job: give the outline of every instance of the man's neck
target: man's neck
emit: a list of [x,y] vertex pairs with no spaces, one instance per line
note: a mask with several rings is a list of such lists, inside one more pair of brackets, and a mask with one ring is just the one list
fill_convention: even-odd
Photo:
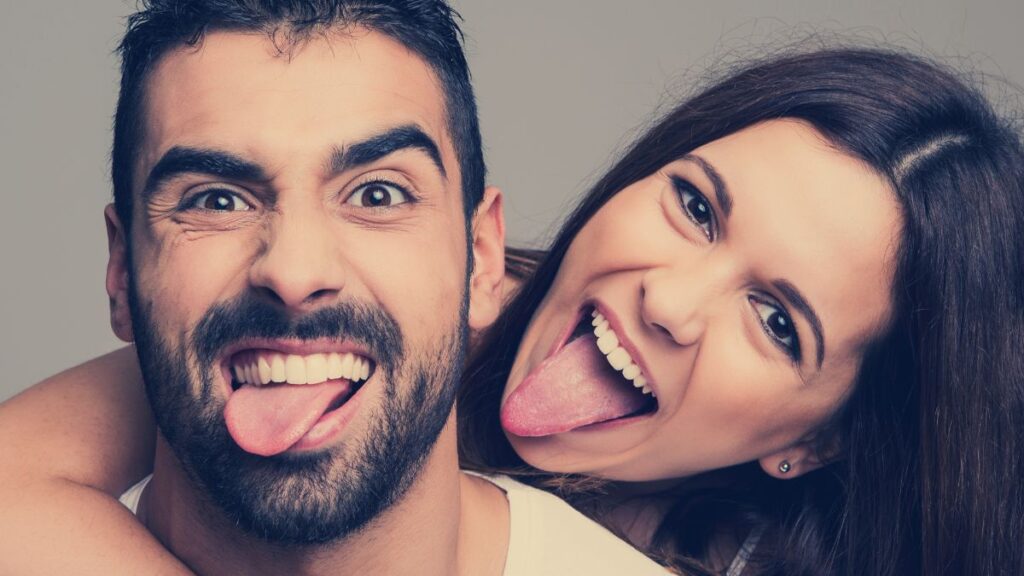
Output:
[[198,574],[291,574],[309,576],[332,574],[407,574],[428,575],[475,574],[500,576],[508,543],[508,502],[498,488],[485,481],[463,476],[458,470],[453,421],[448,423],[415,481],[403,497],[357,533],[329,544],[305,547],[281,546],[253,537],[237,529],[203,494],[199,495],[162,437],[158,443],[153,478],[144,495],[139,517],[162,543]]

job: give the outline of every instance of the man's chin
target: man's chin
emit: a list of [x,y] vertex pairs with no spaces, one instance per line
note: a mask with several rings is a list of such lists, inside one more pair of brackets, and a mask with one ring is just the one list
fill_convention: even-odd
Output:
[[[294,319],[259,301],[243,299],[214,307],[193,331],[188,346],[171,346],[160,336],[141,308],[133,303],[133,327],[149,400],[161,432],[193,484],[217,508],[207,513],[258,538],[282,545],[308,546],[333,542],[359,530],[402,497],[417,476],[452,410],[458,368],[464,357],[462,329],[442,334],[431,351],[407,359],[396,322],[383,310],[363,305],[340,305]],[[346,384],[326,380],[315,384],[264,383],[259,362],[279,353],[304,357],[350,351],[380,361],[376,369],[360,372],[365,384],[351,387],[354,371]],[[367,344],[367,348],[324,350],[324,346],[351,347],[341,334]]]
[[[167,377],[151,391],[151,400],[162,432],[193,484],[216,506],[215,514],[254,537],[280,545],[299,546],[321,545],[335,542],[361,529],[403,496],[420,471],[451,411],[453,382],[434,382],[428,375],[437,373],[432,367],[411,376],[414,384],[406,394],[387,393],[394,388],[385,379],[372,379],[341,403],[322,413],[299,440],[268,456],[246,451],[230,430],[228,414],[235,391],[224,401],[217,397],[212,381],[199,388],[209,391],[198,398],[176,398],[172,391],[195,389],[186,384],[176,385]],[[165,376],[174,372],[159,368]]]

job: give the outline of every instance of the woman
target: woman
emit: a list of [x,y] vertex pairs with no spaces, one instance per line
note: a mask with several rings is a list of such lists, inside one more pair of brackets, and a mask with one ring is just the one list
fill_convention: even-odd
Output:
[[[762,533],[765,573],[950,574],[1017,574],[1024,565],[1012,539],[1024,519],[1020,487],[1022,422],[1022,246],[1020,145],[1015,134],[1000,124],[982,98],[947,72],[919,60],[883,52],[839,50],[785,57],[736,72],[673,110],[637,142],[595,187],[566,223],[547,256],[483,345],[460,401],[464,460],[508,468],[524,461],[545,470],[585,473],[624,482],[685,476],[688,480],[666,491],[649,549],[708,559],[719,541],[742,542],[750,533]],[[726,357],[711,356],[729,325],[722,298],[703,297],[722,263],[711,254],[682,258],[685,242],[670,243],[668,249],[643,240],[657,231],[644,218],[633,227],[630,258],[614,252],[625,241],[604,215],[617,211],[624,220],[623,198],[632,191],[678,178],[672,169],[678,160],[736,138],[747,128],[781,117],[813,126],[831,149],[856,160],[882,179],[898,206],[899,223],[892,245],[875,256],[892,258],[886,312],[868,336],[853,346],[856,363],[834,405],[781,450],[737,455],[747,446],[714,442],[729,427],[745,427],[744,418],[796,421],[808,404],[795,395],[790,405],[773,402],[759,387],[785,399],[786,377],[742,371],[757,387],[730,386],[746,363],[742,336],[736,335]],[[707,394],[706,379],[748,406],[732,413],[707,402],[697,407],[727,416],[695,443],[689,427],[667,425],[620,441],[568,434],[535,439],[503,434],[498,424],[526,370],[537,365],[557,336],[541,325],[584,307],[616,270],[643,272],[625,288],[637,302],[627,315],[660,330],[681,349],[697,347],[696,359],[680,358],[678,366],[690,371],[687,394]],[[759,263],[814,257],[798,250],[829,250],[829,229],[801,242],[770,242],[799,222],[760,204],[761,216],[774,222],[727,226],[713,191],[715,176],[685,165],[676,169],[697,176],[677,187],[689,218],[721,253],[737,248],[740,234],[755,234],[744,256]],[[794,362],[819,362],[820,346],[794,313],[765,312],[756,291],[742,291]],[[870,290],[877,277],[854,253],[847,260],[820,263],[821,271]],[[744,174],[740,165],[718,175],[734,189],[738,180],[773,194],[772,183]],[[804,394],[830,380],[801,374],[787,379]],[[759,159],[733,147],[723,156],[753,165]],[[830,360],[837,330],[821,315]],[[814,166],[778,165],[777,170],[794,179]],[[674,317],[662,308],[673,295],[679,299]],[[781,196],[789,213],[807,209]],[[739,218],[741,199],[736,189],[733,217]],[[871,306],[861,299],[854,308],[869,314]],[[770,138],[760,143],[766,148],[784,143]],[[617,483],[605,489],[613,496],[624,487]],[[821,468],[795,479],[806,468]],[[864,216],[855,207],[848,218]],[[694,464],[694,451],[706,459]]]
[[[743,68],[677,106],[636,142],[584,199],[475,353],[458,404],[464,466],[517,472],[572,499],[650,553],[682,571],[733,574],[1020,574],[1024,566],[1017,540],[1024,517],[1024,490],[1020,486],[1024,407],[1022,378],[1024,197],[1020,142],[978,95],[945,70],[915,58],[882,51],[853,49],[789,55]],[[58,377],[4,408],[14,458],[59,447],[48,463],[18,462],[5,497],[32,498],[35,511],[92,501],[101,530],[137,540],[149,554],[158,546],[111,501],[82,484],[116,495],[146,470],[153,432],[130,355],[121,355]],[[152,570],[154,560],[141,556],[111,558],[111,566],[130,571]],[[89,551],[90,533],[51,545]],[[46,408],[48,422],[22,429]]]

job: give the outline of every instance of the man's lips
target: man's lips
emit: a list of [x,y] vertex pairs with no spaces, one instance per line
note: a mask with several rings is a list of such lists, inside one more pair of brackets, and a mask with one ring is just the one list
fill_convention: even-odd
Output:
[[335,352],[323,353],[319,352],[305,355],[291,354],[284,354],[274,350],[260,349],[243,351],[234,355],[230,360],[231,371],[237,384],[249,384],[259,386],[271,384],[310,385],[332,380],[342,379],[357,383],[367,380],[372,372],[374,364],[370,358],[348,352],[344,353]]
[[340,345],[332,346],[322,342],[304,345],[277,346],[272,343],[259,343],[258,347],[242,348],[225,357],[221,367],[231,384],[224,412],[225,421],[232,437],[241,448],[253,454],[271,456],[290,449],[305,450],[316,449],[335,440],[358,410],[363,385],[371,376],[376,365],[372,358],[350,351],[353,347]]
[[234,390],[242,384],[262,385],[284,383],[296,385],[315,384],[331,380],[342,379],[358,382],[367,380],[376,368],[376,361],[367,351],[366,347],[350,341],[317,340],[313,341],[283,340],[249,340],[228,346],[221,355],[221,371]]
[[335,352],[343,354],[350,353],[373,359],[366,346],[350,340],[333,340],[327,339],[309,340],[287,339],[248,339],[238,341],[225,347],[219,354],[219,358],[228,359],[241,352],[251,350],[268,350],[287,355],[298,355],[303,356],[318,353],[325,354]]

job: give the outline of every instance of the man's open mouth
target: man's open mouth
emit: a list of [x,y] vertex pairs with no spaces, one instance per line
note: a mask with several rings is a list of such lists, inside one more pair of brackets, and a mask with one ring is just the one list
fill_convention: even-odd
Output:
[[265,385],[283,383],[296,385],[317,384],[330,380],[344,379],[356,383],[367,380],[371,374],[375,365],[372,359],[353,353],[318,353],[306,355],[286,354],[270,350],[247,350],[233,355],[229,362],[233,379],[233,388],[237,389],[241,384]]
[[341,409],[347,405],[359,403],[352,400],[375,372],[376,362],[371,358],[355,352],[318,352],[306,354],[286,353],[275,349],[251,348],[233,354],[225,361],[231,375],[232,392],[225,407],[225,421],[232,436],[238,445],[248,452],[265,456],[277,454],[293,447],[309,447],[320,444],[342,428],[354,413],[355,408]]

